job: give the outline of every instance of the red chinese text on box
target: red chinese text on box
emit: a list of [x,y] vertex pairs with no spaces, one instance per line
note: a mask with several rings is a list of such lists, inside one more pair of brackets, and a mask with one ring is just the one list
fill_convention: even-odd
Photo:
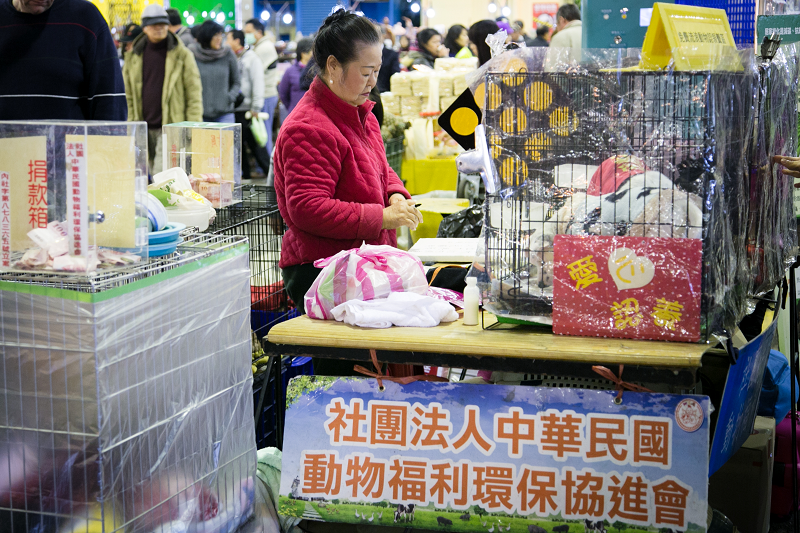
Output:
[[83,141],[73,143],[66,143],[67,177],[69,186],[68,195],[68,231],[71,237],[71,247],[70,251],[72,255],[81,256],[86,254],[88,242],[87,238],[88,226],[84,210],[86,199],[85,182],[86,168],[85,147]]
[[3,216],[0,220],[0,262],[3,267],[10,267],[10,262],[11,223],[10,202],[10,175],[6,172],[0,172],[0,216]]

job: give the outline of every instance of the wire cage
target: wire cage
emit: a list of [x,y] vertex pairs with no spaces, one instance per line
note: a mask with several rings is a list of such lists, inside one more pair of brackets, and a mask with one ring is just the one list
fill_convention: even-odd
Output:
[[746,293],[736,287],[748,277],[744,249],[746,212],[742,204],[748,176],[745,155],[750,147],[756,83],[751,71],[714,73],[636,72],[597,69],[566,73],[535,72],[487,73],[484,122],[490,151],[499,175],[499,193],[488,194],[485,205],[486,265],[491,281],[490,308],[498,314],[542,318],[545,323],[552,313],[554,236],[558,234],[685,238],[703,240],[703,332],[719,331],[731,326],[744,308]]
[[294,305],[289,299],[284,287],[279,266],[282,238],[285,230],[283,220],[278,209],[274,188],[265,186],[244,186],[241,202],[218,210],[216,219],[207,232],[223,235],[240,235],[248,238],[250,245],[251,293],[251,324],[259,340],[263,339],[273,325],[298,315]]
[[145,265],[88,275],[11,272],[0,274],[0,456],[0,530],[15,533],[47,533],[85,531],[140,533],[173,528],[210,531],[234,530],[252,514],[255,473],[249,338],[246,318],[248,312],[246,239],[239,237],[184,233],[184,240],[170,256],[150,259]]
[[405,150],[404,145],[405,136],[402,136],[391,139],[385,140],[384,143],[386,151],[387,160],[389,165],[402,180],[402,163]]

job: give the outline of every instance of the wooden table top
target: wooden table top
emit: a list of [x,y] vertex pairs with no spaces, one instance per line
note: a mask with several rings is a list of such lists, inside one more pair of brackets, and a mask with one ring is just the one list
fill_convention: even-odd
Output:
[[[620,364],[680,368],[700,368],[702,355],[712,346],[703,344],[566,336],[554,335],[548,329],[525,326],[506,326],[486,330],[479,326],[464,326],[461,320],[431,328],[405,328],[369,329],[350,326],[340,322],[317,320],[302,316],[273,326],[267,338],[271,343],[282,345],[436,353],[537,360],[567,361],[577,363]],[[483,314],[487,326],[497,321],[491,314]]]

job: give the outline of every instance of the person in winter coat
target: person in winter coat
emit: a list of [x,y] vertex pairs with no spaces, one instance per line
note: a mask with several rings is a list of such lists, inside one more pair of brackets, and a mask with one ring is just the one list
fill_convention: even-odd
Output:
[[557,25],[551,40],[545,64],[545,71],[553,71],[558,69],[559,65],[566,65],[581,60],[582,50],[582,26],[580,10],[574,4],[565,4],[558,9],[556,16]]
[[272,129],[278,103],[278,94],[277,90],[278,80],[278,71],[277,66],[279,57],[272,38],[265,33],[265,27],[259,19],[249,19],[245,24],[244,29],[246,44],[252,47],[261,60],[264,68],[264,92],[265,102],[263,111],[270,115],[266,120],[267,134],[267,141],[266,145],[268,153],[272,154],[273,146]]
[[182,20],[180,14],[177,9],[173,8],[166,9],[169,20],[169,30],[177,36],[183,43],[187,47],[196,41],[191,33],[190,28],[182,25]]
[[423,219],[400,180],[388,164],[378,122],[371,112],[374,104],[367,98],[376,84],[381,62],[382,41],[374,25],[367,19],[341,9],[328,17],[317,34],[314,45],[314,60],[320,69],[309,90],[281,127],[274,154],[275,184],[278,206],[287,226],[279,263],[287,292],[299,309],[303,311],[303,298],[320,271],[312,262],[358,246],[362,243],[397,246],[396,229],[403,226],[415,228]]
[[203,91],[203,121],[212,122],[235,123],[234,106],[239,94],[241,86],[239,68],[236,58],[232,51],[223,45],[224,29],[214,21],[206,20],[201,26],[197,34],[197,43],[190,45],[189,49],[193,52],[201,76]]
[[282,102],[286,107],[289,113],[294,109],[307,90],[301,87],[301,76],[312,56],[313,52],[313,40],[309,38],[305,38],[300,40],[297,44],[296,54],[297,58],[295,62],[284,74],[278,88],[279,95]]
[[162,6],[150,3],[144,10],[142,19],[143,33],[133,41],[131,51],[127,53],[123,71],[123,78],[125,83],[128,115],[129,121],[146,121],[148,128],[148,142],[149,169],[152,175],[162,170],[161,126],[165,124],[187,121],[201,121],[203,114],[202,94],[203,90],[197,66],[193,55],[174,34],[167,30],[166,15]]
[[427,28],[418,32],[417,37],[418,51],[409,53],[409,58],[413,59],[411,67],[420,65],[434,69],[435,58],[447,57],[449,53],[442,43],[442,36],[435,30]]
[[226,42],[236,56],[240,69],[242,102],[235,110],[235,119],[242,127],[242,179],[251,179],[248,151],[252,153],[256,161],[266,175],[269,170],[270,163],[268,154],[265,147],[257,142],[251,130],[251,118],[246,117],[249,111],[252,117],[258,115],[263,107],[264,98],[263,81],[263,66],[257,55],[248,47],[244,46],[244,33],[240,30],[233,30],[228,33]]

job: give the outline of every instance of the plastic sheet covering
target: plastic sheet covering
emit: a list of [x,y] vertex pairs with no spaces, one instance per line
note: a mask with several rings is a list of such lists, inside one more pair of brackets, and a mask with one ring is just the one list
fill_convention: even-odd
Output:
[[[497,168],[497,194],[487,195],[485,206],[486,265],[487,281],[483,286],[485,306],[496,314],[551,323],[553,270],[553,237],[558,234],[685,238],[703,240],[702,314],[701,339],[712,334],[727,335],[744,315],[753,277],[746,246],[752,202],[748,194],[762,186],[749,175],[759,99],[760,74],[751,51],[729,52],[723,61],[716,57],[710,65],[718,70],[644,72],[628,68],[639,64],[639,50],[585,50],[581,59],[559,56],[564,50],[520,49],[493,58],[483,69],[483,79],[472,79],[472,89],[483,110],[489,150]],[[780,220],[787,228],[792,224],[785,216],[791,200],[762,192],[762,202],[771,205],[770,223]],[[797,96],[793,85],[786,82],[777,90],[765,90],[790,106]],[[786,56],[767,71],[771,75],[790,76],[795,62]],[[786,231],[779,236],[788,245],[778,261],[784,264],[796,242],[795,233]],[[762,240],[777,241],[769,233],[762,223]],[[793,122],[779,128],[788,138]],[[782,107],[779,117],[788,117],[792,110]],[[752,206],[763,213],[767,206]]]
[[747,250],[752,270],[754,294],[762,294],[772,290],[783,279],[786,269],[792,264],[797,252],[797,234],[796,220],[792,205],[793,179],[783,175],[780,166],[772,163],[772,156],[779,155],[795,156],[797,149],[797,103],[798,61],[796,44],[780,46],[777,54],[772,61],[761,66],[761,79],[759,94],[758,120],[751,164],[750,201],[751,207],[748,227]]
[[[252,397],[249,268],[246,242],[219,252],[227,238],[210,236],[217,243],[196,260],[164,268],[160,274],[92,294],[34,283],[0,283],[0,485],[0,529],[14,533],[141,532],[186,532],[225,533],[232,532],[252,515],[256,461]],[[186,253],[203,245],[189,242]]]

